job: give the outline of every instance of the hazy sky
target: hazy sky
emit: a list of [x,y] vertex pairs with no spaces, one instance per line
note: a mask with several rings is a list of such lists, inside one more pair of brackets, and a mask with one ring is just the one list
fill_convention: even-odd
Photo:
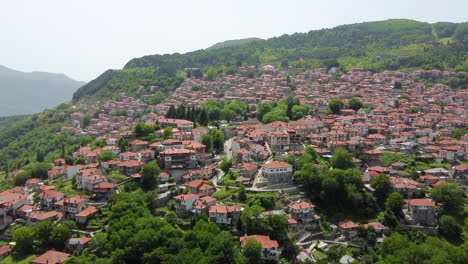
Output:
[[468,21],[468,0],[395,0],[391,1],[369,0],[339,0],[331,1],[305,0],[269,1],[257,0],[189,0],[184,1],[170,0],[131,0],[126,1],[114,0],[2,0],[0,6],[0,65],[23,71],[43,71],[64,73],[77,80],[90,81],[109,68],[122,68],[125,63],[135,57],[152,54],[184,52],[205,48],[219,41],[250,37],[268,38],[288,33],[301,32],[344,24],[393,18],[408,18],[428,22],[446,21],[455,22]]

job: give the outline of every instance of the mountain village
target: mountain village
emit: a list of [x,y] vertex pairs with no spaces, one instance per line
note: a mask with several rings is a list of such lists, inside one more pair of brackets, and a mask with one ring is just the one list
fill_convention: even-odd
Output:
[[[456,129],[467,129],[466,106],[468,91],[452,89],[441,83],[457,73],[437,70],[417,70],[409,72],[384,71],[376,74],[356,67],[343,73],[338,68],[306,70],[290,66],[290,71],[281,70],[271,65],[260,67],[239,67],[236,73],[214,79],[187,77],[175,91],[161,103],[152,106],[123,92],[116,99],[88,105],[78,104],[74,106],[77,111],[62,113],[71,120],[70,125],[61,129],[62,133],[77,137],[92,136],[98,144],[83,145],[72,153],[72,160],[60,158],[53,162],[46,178],[30,178],[22,185],[0,192],[0,229],[7,230],[15,225],[36,225],[49,220],[56,225],[65,221],[75,221],[74,236],[67,240],[63,252],[52,249],[34,259],[31,263],[61,263],[90,244],[94,234],[106,226],[106,213],[112,204],[112,197],[131,184],[140,184],[145,179],[142,172],[147,164],[156,162],[160,169],[155,190],[155,214],[164,217],[173,212],[181,220],[206,214],[207,219],[231,230],[239,230],[241,216],[247,204],[232,197],[243,191],[254,197],[268,194],[274,196],[274,205],[260,215],[285,215],[290,231],[300,249],[297,261],[315,260],[327,252],[328,247],[338,244],[352,245],[360,227],[372,229],[380,241],[385,237],[387,226],[378,221],[353,221],[349,219],[326,220],[329,231],[322,230],[324,216],[313,201],[309,199],[296,179],[297,164],[288,162],[295,157],[299,158],[312,149],[324,160],[329,160],[338,152],[345,150],[353,154],[352,165],[360,171],[366,192],[374,193],[373,180],[383,174],[389,177],[393,189],[404,197],[405,203],[400,223],[431,234],[438,234],[437,214],[445,206],[432,200],[428,190],[447,182],[466,184],[468,177],[468,135],[453,136]],[[172,118],[167,113],[180,108],[200,109],[205,101],[230,101],[246,102],[248,110],[245,116],[236,116],[231,120],[222,120],[215,126],[203,126],[187,119]],[[262,123],[257,118],[258,105],[265,102],[279,102],[290,96],[298,99],[300,103],[312,106],[313,111],[296,120]],[[242,248],[251,237],[261,244],[263,259],[276,260],[283,249],[283,245],[270,237],[260,234],[242,234],[238,242]],[[331,112],[329,102],[337,97],[346,105],[353,98],[358,98],[364,104],[358,109],[341,109],[336,113]],[[215,149],[203,143],[204,135],[218,129],[224,136],[221,148]],[[156,140],[143,140],[134,129],[140,123],[161,128],[153,132]],[[401,160],[411,156],[439,165],[419,170],[409,169],[412,165]],[[5,257],[12,251],[12,244],[0,246],[0,259]],[[142,86],[138,89],[149,91],[149,96],[159,91],[157,86]],[[346,254],[339,262],[350,263],[355,259]],[[400,161],[388,162],[387,156],[399,156]],[[25,170],[11,171],[11,180]],[[84,127],[82,121],[86,116],[92,116]],[[315,164],[318,169],[329,168],[321,164]]]

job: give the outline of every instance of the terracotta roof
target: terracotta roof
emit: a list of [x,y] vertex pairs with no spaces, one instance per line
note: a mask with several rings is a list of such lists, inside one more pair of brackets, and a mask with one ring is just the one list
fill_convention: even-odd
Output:
[[78,195],[68,198],[63,199],[64,203],[78,204],[86,200],[83,196],[79,195]]
[[274,162],[267,163],[262,165],[262,168],[274,169],[277,168],[283,168],[292,167],[292,165],[288,163],[279,161],[272,161]]
[[278,248],[279,246],[278,242],[275,240],[271,240],[269,236],[257,235],[253,235],[249,236],[246,236],[240,237],[240,241],[243,248],[244,247],[247,240],[250,239],[254,239],[262,245],[262,248],[267,249],[274,248]]
[[238,212],[242,211],[242,207],[237,205],[225,206],[227,205],[214,205],[209,207],[209,213],[219,213],[217,214],[224,213]]
[[431,200],[425,199],[411,199],[409,200],[408,201],[409,205],[414,206],[424,206],[433,207],[436,205]]
[[39,194],[39,197],[44,198],[55,198],[61,196],[65,195],[64,194],[64,193],[53,190],[45,190]]
[[65,253],[53,250],[50,250],[45,253],[39,256],[32,260],[32,264],[59,264],[63,263],[69,258],[70,254]]
[[96,207],[92,206],[90,206],[88,207],[74,216],[78,217],[87,217],[97,212],[97,211]]
[[183,194],[175,196],[174,199],[179,200],[187,200],[197,198],[201,196],[199,194],[195,194],[191,193],[189,194]]
[[296,210],[312,208],[316,207],[315,205],[309,202],[304,201],[300,201],[302,202],[293,203],[288,206],[290,208]]
[[117,188],[117,184],[112,183],[108,182],[101,182],[97,184],[92,188],[97,189],[112,189]]
[[350,220],[347,220],[343,221],[338,224],[339,226],[340,227],[344,229],[357,228],[358,226],[357,224]]
[[6,254],[10,253],[12,251],[12,247],[9,245],[2,245],[4,246],[0,246],[0,256],[4,256]]
[[389,228],[385,226],[382,223],[378,222],[370,222],[370,223],[363,225],[367,228],[372,228],[376,230],[385,230]]

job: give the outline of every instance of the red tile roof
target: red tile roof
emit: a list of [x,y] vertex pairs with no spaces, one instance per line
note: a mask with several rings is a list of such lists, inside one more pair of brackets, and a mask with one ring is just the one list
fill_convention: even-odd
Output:
[[59,264],[63,263],[69,258],[70,254],[65,253],[53,250],[50,250],[45,253],[39,256],[32,260],[32,264]]
[[261,244],[264,249],[278,248],[279,246],[278,242],[275,240],[271,240],[269,236],[257,235],[253,235],[249,236],[246,236],[240,237],[240,241],[243,248],[244,247],[247,240],[250,239],[254,239]]
[[339,226],[340,227],[344,229],[357,228],[358,226],[357,224],[350,220],[347,220],[343,221],[338,224]]
[[296,210],[312,208],[316,207],[315,205],[309,202],[304,201],[300,201],[302,202],[293,203],[288,206],[290,208],[294,210]]
[[74,216],[78,217],[87,217],[97,212],[97,208],[93,206],[90,206],[88,207]]
[[272,161],[274,162],[267,163],[263,165],[262,164],[262,168],[274,169],[279,168],[285,168],[292,167],[292,165],[288,163],[279,161]]
[[411,199],[407,202],[412,206],[424,206],[433,207],[436,205],[431,200],[425,199]]

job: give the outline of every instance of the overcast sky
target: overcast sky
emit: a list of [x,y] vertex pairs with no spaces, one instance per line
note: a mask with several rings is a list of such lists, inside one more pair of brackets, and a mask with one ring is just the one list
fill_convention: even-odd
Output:
[[391,1],[369,0],[337,0],[333,1],[301,0],[269,1],[257,0],[167,0],[163,1],[155,0],[74,0],[2,0],[0,7],[0,65],[23,71],[43,71],[63,73],[77,80],[90,81],[109,68],[122,68],[126,62],[133,58],[145,55],[191,51],[204,48],[220,41],[250,37],[268,38],[288,33],[301,32],[357,22],[381,20],[392,18],[406,18],[429,22],[447,21],[454,22],[468,22],[468,0],[395,0]]

